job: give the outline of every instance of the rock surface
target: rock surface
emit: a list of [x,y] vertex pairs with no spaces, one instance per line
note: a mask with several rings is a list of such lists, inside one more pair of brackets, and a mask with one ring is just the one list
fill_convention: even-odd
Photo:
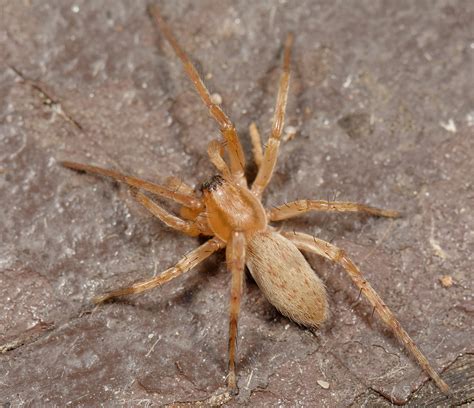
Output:
[[[88,305],[92,295],[153,275],[172,265],[199,242],[164,227],[133,202],[126,189],[109,181],[63,169],[57,162],[66,159],[109,167],[162,183],[171,174],[197,186],[214,172],[206,156],[207,143],[219,134],[170,48],[156,32],[146,12],[146,3],[119,0],[15,2],[1,1],[0,22],[0,202],[0,402],[7,406],[153,406],[206,399],[223,386],[226,367],[229,279],[221,253],[187,275],[152,292],[94,309]],[[287,30],[296,32],[286,125],[297,134],[282,146],[277,171],[263,201],[267,207],[300,198],[351,200],[402,211],[404,217],[394,221],[342,214],[312,214],[283,223],[283,228],[310,232],[347,250],[438,371],[465,361],[472,368],[474,306],[472,280],[473,249],[474,99],[472,81],[474,45],[474,5],[468,1],[268,1],[160,1],[161,11],[238,128],[246,151],[250,158],[249,123],[256,121],[263,135],[268,135],[279,75],[281,47]],[[313,335],[275,312],[249,277],[241,314],[238,363],[240,393],[228,406],[375,406],[408,400],[427,378],[375,316],[341,269],[310,255],[308,260],[327,285],[332,313],[330,322]],[[422,390],[442,407],[474,398],[468,374],[455,384],[461,391],[447,401],[431,384]],[[447,274],[454,284],[445,289],[438,280]],[[255,175],[255,165],[249,164],[249,176]]]

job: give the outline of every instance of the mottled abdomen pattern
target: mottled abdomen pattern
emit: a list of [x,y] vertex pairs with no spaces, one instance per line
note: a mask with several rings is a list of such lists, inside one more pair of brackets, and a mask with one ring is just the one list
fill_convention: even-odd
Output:
[[317,327],[326,319],[328,312],[326,289],[322,281],[315,273],[295,245],[280,234],[270,231],[253,234],[247,244],[247,265],[253,277],[269,302],[283,314],[299,324],[309,327]]

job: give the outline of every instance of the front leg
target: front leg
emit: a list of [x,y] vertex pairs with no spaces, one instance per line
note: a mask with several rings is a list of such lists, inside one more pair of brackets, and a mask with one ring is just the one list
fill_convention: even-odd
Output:
[[212,233],[207,227],[206,229],[195,221],[184,220],[171,214],[140,191],[131,190],[132,196],[135,200],[143,206],[152,214],[163,222],[167,226],[190,236],[194,237],[200,234],[207,235],[212,235]]
[[290,67],[291,49],[293,42],[293,35],[289,33],[286,39],[283,58],[283,71],[280,77],[278,92],[271,133],[266,145],[265,151],[262,158],[256,178],[253,183],[251,189],[254,194],[260,198],[263,192],[269,183],[273,173],[277,161],[279,150],[281,136],[283,129],[289,86],[290,76]]
[[151,4],[149,11],[158,28],[174,50],[176,54],[183,64],[185,71],[195,88],[201,99],[207,107],[211,116],[218,123],[222,135],[226,142],[230,160],[230,168],[234,177],[239,185],[246,187],[247,183],[244,172],[245,166],[245,158],[243,149],[240,140],[233,123],[218,104],[214,103],[208,89],[207,88],[195,67],[186,53],[176,39],[168,25],[163,18],[157,6]]

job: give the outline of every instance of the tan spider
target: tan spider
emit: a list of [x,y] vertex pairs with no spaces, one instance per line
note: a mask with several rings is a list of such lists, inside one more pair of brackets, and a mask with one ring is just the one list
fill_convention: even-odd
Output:
[[[193,268],[218,250],[226,248],[227,267],[231,275],[227,384],[231,392],[237,392],[236,370],[235,366],[238,323],[245,264],[268,300],[284,315],[303,326],[314,328],[324,322],[328,313],[327,297],[324,285],[308,264],[299,250],[313,252],[341,265],[381,318],[443,392],[447,393],[449,389],[400,324],[394,315],[343,250],[318,238],[299,232],[277,232],[268,222],[283,220],[312,211],[339,212],[362,212],[375,216],[396,218],[399,212],[348,202],[334,202],[315,200],[298,200],[268,210],[262,206],[261,197],[271,178],[276,164],[284,120],[290,77],[290,58],[293,36],[289,34],[285,43],[283,63],[271,133],[264,152],[257,129],[253,125],[250,130],[254,156],[258,169],[257,176],[249,189],[244,173],[245,163],[244,153],[234,125],[220,107],[212,101],[210,94],[196,70],[156,8],[152,7],[150,12],[160,30],[182,62],[200,97],[219,126],[224,141],[211,140],[208,149],[209,158],[219,173],[203,183],[199,194],[179,179],[173,178],[165,185],[159,185],[103,168],[71,162],[62,162],[64,167],[110,177],[131,187],[133,197],[154,215],[168,226],[191,236],[203,235],[211,238],[207,242],[190,252],[175,265],[157,276],[95,297],[93,302],[100,303],[122,296],[144,292],[168,282]],[[142,190],[181,204],[180,218],[170,213],[149,198]],[[229,166],[224,159],[224,151],[228,154]]]

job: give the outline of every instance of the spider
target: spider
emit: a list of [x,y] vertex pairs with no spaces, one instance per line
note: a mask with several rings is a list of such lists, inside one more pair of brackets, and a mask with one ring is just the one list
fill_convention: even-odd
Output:
[[[225,249],[227,267],[231,275],[229,319],[227,388],[232,393],[237,393],[236,358],[239,313],[243,288],[245,265],[264,295],[281,313],[300,325],[315,329],[328,317],[328,304],[325,286],[299,251],[313,252],[342,266],[358,289],[372,305],[373,309],[441,390],[446,394],[449,389],[398,321],[393,313],[343,250],[316,237],[300,232],[279,232],[268,223],[288,219],[312,211],[335,212],[360,212],[375,216],[394,218],[400,216],[397,211],[380,209],[357,203],[320,200],[299,200],[269,209],[264,208],[261,201],[262,195],[270,181],[276,165],[284,120],[290,77],[290,60],[293,37],[289,32],[284,45],[282,68],[271,132],[264,150],[260,136],[255,124],[250,127],[253,156],[258,169],[256,177],[250,187],[245,176],[245,157],[235,126],[219,105],[215,103],[193,64],[178,42],[157,8],[152,6],[149,11],[159,30],[174,50],[200,97],[219,126],[223,141],[213,140],[208,145],[208,157],[219,173],[202,184],[198,192],[176,177],[170,178],[163,186],[104,168],[67,161],[61,165],[74,170],[109,177],[129,186],[134,199],[169,227],[193,237],[200,235],[210,237],[205,243],[190,252],[175,265],[153,278],[96,296],[92,302],[99,304],[122,296],[144,292],[170,281],[187,272],[221,249]],[[144,191],[180,204],[180,217],[169,212],[147,196]],[[223,158],[226,151],[229,163]]]

